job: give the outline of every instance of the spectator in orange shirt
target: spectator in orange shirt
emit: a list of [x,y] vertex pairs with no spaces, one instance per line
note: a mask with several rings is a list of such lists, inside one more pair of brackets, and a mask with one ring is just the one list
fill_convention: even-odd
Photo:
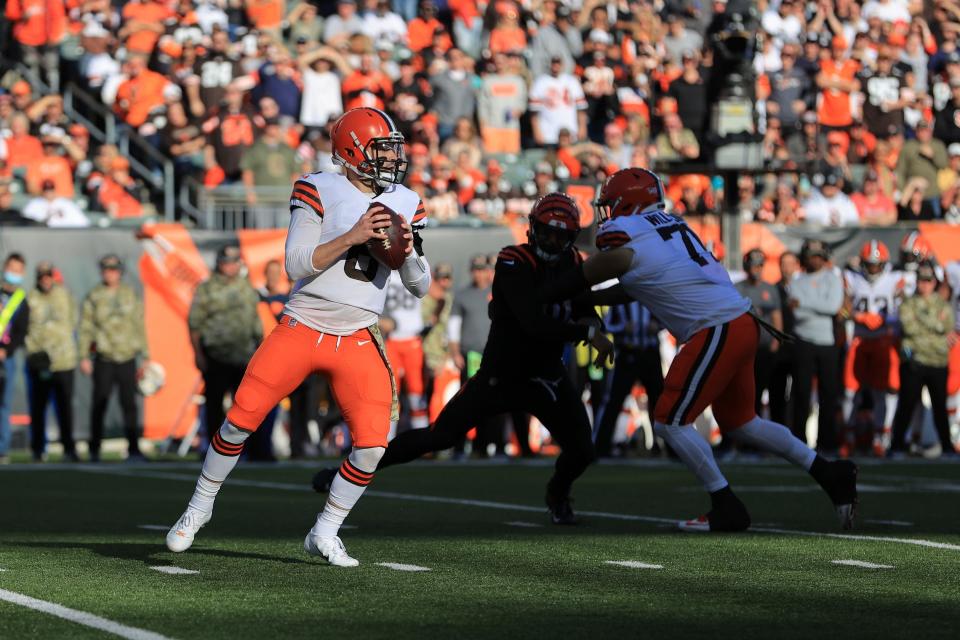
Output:
[[163,93],[169,82],[163,75],[148,69],[145,56],[136,55],[131,57],[127,64],[128,80],[121,83],[118,89],[114,108],[127,124],[138,128],[146,122],[152,110],[164,105]]
[[253,25],[258,31],[271,33],[279,38],[280,34],[281,25],[286,9],[284,0],[245,0],[245,6],[247,17]]
[[65,35],[66,25],[65,0],[7,0],[5,16],[13,25],[13,35],[20,47],[22,60],[36,76],[40,77],[41,63],[46,75],[46,80],[54,92],[59,91],[59,44]]
[[64,156],[60,137],[51,135],[42,139],[43,153],[41,157],[31,161],[26,167],[26,182],[28,192],[35,195],[41,194],[43,182],[51,181],[55,184],[56,196],[72,199],[74,195],[74,181],[71,167],[68,161]]
[[124,41],[129,52],[150,55],[165,29],[164,21],[175,16],[168,4],[158,0],[132,0],[124,6],[122,13],[124,25],[118,33],[119,38]]
[[817,85],[821,90],[821,100],[818,112],[818,119],[821,126],[831,128],[845,128],[852,125],[851,94],[859,90],[860,84],[856,77],[860,64],[846,56],[847,42],[843,36],[838,35],[832,39],[830,57],[821,62],[821,70],[816,79]]
[[17,113],[12,116],[10,123],[11,136],[6,139],[8,166],[12,169],[17,169],[26,166],[32,162],[40,159],[44,153],[43,148],[39,139],[29,134],[29,119],[21,113]]
[[503,53],[508,53],[516,51],[523,51],[527,45],[526,33],[519,25],[519,13],[516,6],[511,2],[503,0],[496,3],[497,21],[496,26],[490,31],[488,48],[492,54]]
[[137,185],[135,181],[129,174],[129,161],[122,157],[117,157],[112,160],[109,175],[104,178],[97,195],[101,207],[113,218],[119,219],[139,217],[143,215],[143,208],[136,193]]
[[452,30],[459,48],[472,58],[480,59],[480,45],[483,22],[477,6],[477,0],[448,0],[448,5],[453,15]]
[[14,110],[22,112],[28,113],[30,108],[33,103],[33,91],[29,83],[21,79],[11,87],[11,92]]
[[382,110],[385,108],[385,103],[391,99],[393,94],[393,83],[387,76],[378,69],[378,59],[372,54],[363,54],[361,58],[360,66],[342,82],[342,88],[344,107],[347,110],[360,107],[371,107]]
[[[437,10],[433,0],[420,0],[418,16],[409,22],[408,29],[408,45],[413,52],[418,53],[433,44],[434,34],[439,30],[443,30],[443,24],[436,18]],[[451,42],[447,49],[453,46]],[[449,36],[445,37],[449,41]]]

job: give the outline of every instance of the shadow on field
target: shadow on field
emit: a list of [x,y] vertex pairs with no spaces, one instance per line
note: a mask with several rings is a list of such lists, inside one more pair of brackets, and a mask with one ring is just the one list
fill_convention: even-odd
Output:
[[[161,544],[96,542],[76,543],[66,543],[61,541],[49,542],[39,541],[35,542],[2,542],[4,546],[54,550],[76,549],[90,551],[102,557],[123,560],[141,561],[148,564],[156,562],[159,554],[170,555],[167,549]],[[190,556],[211,556],[231,559],[268,561],[286,564],[313,564],[307,560],[283,556],[205,548],[201,546],[191,548]]]

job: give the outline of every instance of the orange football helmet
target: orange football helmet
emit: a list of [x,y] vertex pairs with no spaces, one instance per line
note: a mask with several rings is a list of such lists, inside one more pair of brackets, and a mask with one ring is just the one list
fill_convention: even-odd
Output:
[[871,280],[875,279],[882,273],[890,259],[890,254],[888,248],[882,241],[876,240],[871,240],[864,243],[859,254],[861,265],[861,269],[865,277]]
[[658,210],[664,210],[666,206],[664,189],[661,179],[654,173],[644,168],[627,168],[616,172],[608,178],[598,190],[594,206],[600,222],[621,216]]
[[900,246],[901,268],[910,271],[915,271],[918,265],[925,260],[932,258],[932,248],[926,239],[921,235],[919,231],[912,231],[904,237]]
[[404,138],[388,115],[377,109],[364,107],[348,110],[334,124],[331,131],[333,161],[362,178],[373,182],[380,187],[403,182],[408,167],[404,149]]
[[553,262],[572,247],[581,231],[579,209],[573,198],[561,192],[552,192],[543,196],[536,201],[529,215],[528,240],[539,257],[548,262]]

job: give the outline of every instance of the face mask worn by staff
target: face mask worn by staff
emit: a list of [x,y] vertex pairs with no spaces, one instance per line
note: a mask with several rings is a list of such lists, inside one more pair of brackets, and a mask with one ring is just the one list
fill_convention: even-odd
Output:
[[24,278],[23,276],[24,275],[8,271],[3,272],[3,279],[8,283],[15,286],[19,286],[23,284]]

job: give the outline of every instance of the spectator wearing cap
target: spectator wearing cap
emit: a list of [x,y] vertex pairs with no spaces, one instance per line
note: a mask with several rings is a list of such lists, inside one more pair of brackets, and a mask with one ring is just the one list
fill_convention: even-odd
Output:
[[142,197],[136,182],[129,173],[130,162],[124,157],[117,157],[110,160],[109,172],[103,179],[97,191],[97,200],[100,206],[113,219],[136,218],[143,215]]
[[46,80],[54,92],[59,91],[59,46],[65,35],[67,26],[66,5],[65,0],[7,0],[5,8],[5,17],[13,26],[13,37],[19,45],[21,59],[31,70],[36,77],[41,77],[40,72],[41,66],[46,76]]
[[25,206],[22,213],[23,217],[47,226],[60,228],[83,227],[89,226],[89,221],[78,205],[72,200],[58,195],[55,182],[51,180],[44,180],[41,185],[41,195],[31,199]]
[[708,103],[707,98],[708,84],[700,70],[698,53],[692,51],[687,51],[682,56],[682,70],[681,75],[670,83],[667,94],[677,101],[677,112],[685,128],[689,129],[700,141],[704,134],[708,115]]
[[835,172],[841,175],[844,180],[844,186],[849,186],[852,182],[852,172],[849,165],[847,157],[847,152],[849,145],[849,138],[846,133],[839,131],[829,131],[826,137],[827,142],[826,149],[826,154],[823,156],[818,164],[818,172],[823,173]]
[[948,161],[947,151],[944,142],[934,138],[931,124],[924,117],[917,124],[915,139],[907,141],[900,152],[896,167],[897,180],[899,185],[906,185],[914,178],[922,178],[925,183],[925,190],[923,196],[932,208],[934,216],[939,218],[940,210],[940,188],[937,182],[937,175],[939,171],[947,167]]
[[477,112],[482,140],[482,148],[485,153],[519,153],[521,144],[520,133],[520,120],[527,108],[527,84],[521,76],[511,72],[506,54],[498,54],[493,57],[493,70],[483,75],[478,96]]
[[960,142],[960,77],[950,79],[949,99],[941,108],[936,110],[934,129],[934,137],[948,145]]
[[10,89],[15,110],[26,113],[33,102],[33,89],[27,81],[23,80],[18,80]]
[[476,108],[476,92],[474,88],[474,77],[468,67],[468,60],[459,49],[451,49],[448,53],[448,69],[431,77],[431,85],[433,93],[432,113],[436,114],[437,124],[437,133],[442,141],[452,134],[456,123],[461,117],[473,120]]
[[860,89],[860,84],[856,77],[860,65],[848,57],[846,39],[841,35],[835,35],[831,41],[830,55],[821,61],[820,70],[815,82],[821,91],[819,100],[818,119],[821,125],[832,128],[846,128],[852,123],[851,94]]
[[[743,255],[743,268],[747,277],[736,285],[738,291],[751,301],[753,312],[778,330],[783,331],[783,318],[781,308],[780,292],[775,286],[763,280],[762,275],[765,259],[763,251],[759,249],[752,249]],[[768,331],[761,331],[755,361],[755,380],[756,384],[755,409],[758,415],[762,415],[762,394],[768,387],[780,344]]]
[[258,201],[256,188],[261,187],[285,188],[299,176],[306,168],[298,158],[295,151],[284,141],[281,126],[276,118],[267,120],[262,137],[244,154],[240,164],[248,204],[255,205]]
[[79,65],[80,73],[86,80],[88,86],[94,89],[100,89],[106,80],[121,73],[121,64],[114,56],[110,47],[112,38],[111,34],[101,23],[91,19],[84,26],[80,34],[81,38],[80,42],[83,52]]
[[954,325],[954,311],[949,302],[937,293],[938,282],[937,269],[926,261],[917,268],[916,292],[900,305],[899,318],[902,329],[900,390],[893,425],[891,452],[898,453],[906,450],[905,435],[921,397],[923,386],[929,391],[933,418],[943,453],[952,457],[957,455],[951,440],[947,408],[947,386],[949,351],[955,342]]
[[529,98],[533,136],[537,145],[556,145],[560,129],[569,129],[574,140],[586,139],[587,127],[587,101],[581,84],[577,78],[571,74],[562,72],[563,58],[555,56],[551,59],[549,73],[535,78],[530,91]]
[[819,417],[817,450],[828,452],[835,450],[837,445],[835,424],[839,397],[839,349],[835,342],[834,321],[844,302],[844,284],[837,272],[827,267],[828,253],[825,245],[820,240],[806,240],[801,251],[804,272],[798,274],[787,285],[788,306],[792,310],[795,321],[794,333],[801,342],[795,350],[796,361],[793,376],[793,388],[794,412],[792,428],[795,435],[806,442],[806,423],[810,413],[812,382],[815,376],[818,381]]
[[913,100],[913,90],[907,85],[906,74],[902,66],[894,64],[894,50],[888,46],[884,46],[879,49],[875,68],[864,68],[857,77],[864,94],[863,120],[871,134],[885,138],[891,127],[904,127],[904,108]]
[[84,375],[93,377],[90,424],[91,434],[89,445],[91,462],[98,462],[106,411],[113,388],[117,387],[123,418],[124,430],[128,443],[127,460],[143,459],[138,444],[140,429],[136,399],[136,383],[139,376],[137,357],[141,357],[144,363],[149,359],[142,301],[130,286],[122,282],[124,266],[119,256],[110,253],[99,260],[101,282],[88,293],[82,304],[79,331],[80,370]]
[[531,40],[529,49],[530,71],[534,78],[549,74],[553,59],[559,58],[562,72],[572,72],[575,65],[574,59],[579,58],[583,51],[583,41],[580,31],[573,26],[569,7],[563,3],[554,3],[553,7],[544,2],[541,19],[536,33]]
[[784,128],[791,131],[798,126],[802,114],[813,102],[812,82],[810,76],[796,65],[798,47],[793,44],[784,44],[780,56],[783,64],[780,69],[762,77],[759,81],[769,84],[769,96],[767,100],[767,112],[778,116]]
[[40,158],[32,160],[26,167],[26,177],[27,191],[32,194],[41,194],[43,185],[47,180],[54,183],[56,196],[66,198],[74,198],[74,184],[72,167],[64,155],[63,141],[64,135],[56,133],[52,133],[42,137],[43,154]]
[[694,132],[684,126],[679,115],[675,113],[668,113],[663,116],[663,131],[655,138],[656,156],[658,161],[669,162],[696,159],[700,154],[700,147]]
[[471,119],[464,117],[456,122],[453,133],[441,146],[441,153],[449,159],[456,159],[463,153],[468,154],[470,167],[479,167],[482,156],[482,145]]
[[830,227],[858,226],[860,220],[856,207],[847,195],[842,190],[844,180],[841,174],[835,171],[830,171],[824,174],[817,174],[814,178],[815,189],[803,204],[805,223]]
[[51,263],[45,261],[38,264],[36,270],[36,288],[29,292],[27,299],[31,311],[26,340],[26,360],[30,394],[31,445],[34,461],[40,461],[45,457],[46,443],[46,422],[47,406],[52,395],[66,461],[77,461],[73,432],[73,407],[74,373],[79,359],[75,337],[77,310],[75,301],[63,285],[57,283],[55,269]]
[[258,313],[259,296],[256,290],[241,273],[241,253],[237,246],[225,246],[218,251],[214,273],[197,287],[188,316],[188,325],[197,368],[202,373],[205,384],[205,422],[208,441],[221,426],[225,416],[223,407],[225,394],[235,394],[243,375],[246,365],[262,338],[262,326]]
[[15,113],[10,120],[10,136],[5,139],[7,151],[7,165],[14,170],[23,168],[40,159],[44,156],[44,148],[39,138],[29,134],[29,121],[25,114]]
[[851,195],[851,200],[857,209],[862,224],[874,226],[888,226],[897,222],[897,207],[893,200],[882,192],[879,183],[879,177],[877,173],[871,170],[865,175],[863,183],[862,190]]
[[303,87],[301,106],[299,118],[300,123],[307,127],[322,127],[343,113],[343,106],[341,77],[347,77],[352,71],[344,58],[333,48],[324,46],[298,57]]

